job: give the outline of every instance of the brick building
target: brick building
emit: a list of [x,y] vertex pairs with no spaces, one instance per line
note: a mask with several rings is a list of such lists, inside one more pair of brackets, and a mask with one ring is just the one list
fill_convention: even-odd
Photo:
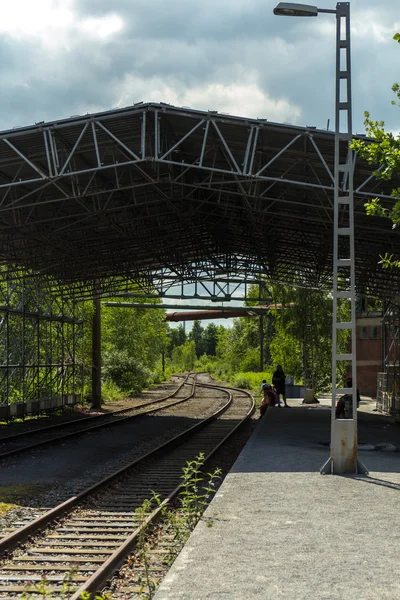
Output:
[[366,311],[357,313],[357,384],[361,394],[371,396],[375,398],[377,393],[377,377],[378,373],[383,371],[384,351],[383,328],[383,315],[381,311],[377,312]]

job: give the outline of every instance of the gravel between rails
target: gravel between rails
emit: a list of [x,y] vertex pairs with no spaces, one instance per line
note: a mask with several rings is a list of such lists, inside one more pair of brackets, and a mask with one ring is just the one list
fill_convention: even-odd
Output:
[[[11,422],[0,426],[0,442],[9,436],[20,433],[29,433],[48,426],[62,424],[69,424],[75,422],[85,421],[90,422],[92,418],[94,420],[96,416],[90,417],[86,414],[75,410],[69,410],[59,414],[42,415],[36,418],[16,423]],[[104,403],[101,410],[97,411],[93,408],[93,412],[100,412],[104,414],[127,408],[133,408],[144,402],[154,400],[173,392],[182,381],[181,377],[173,376],[170,381],[159,384],[133,397],[128,397],[122,400]]]
[[[91,520],[98,521],[104,513],[101,511],[108,510],[112,510],[105,508],[112,505],[114,510],[121,510],[125,505],[127,510],[130,505],[130,497],[134,498],[137,506],[137,498],[146,497],[150,490],[155,488],[149,486],[159,485],[164,486],[163,492],[164,496],[169,485],[172,490],[179,481],[181,465],[183,466],[187,456],[196,456],[198,451],[197,448],[202,449],[208,454],[220,437],[221,440],[233,426],[235,422],[239,422],[243,417],[243,408],[248,410],[248,398],[247,401],[247,407],[236,405],[234,400],[233,405],[229,405],[230,416],[225,417],[225,425],[218,420],[213,422],[209,425],[210,429],[202,430],[196,430],[196,433],[184,442],[183,454],[181,447],[169,449],[165,456],[166,464],[164,461],[164,452],[158,453],[158,458],[153,465],[153,457],[151,460],[151,465],[145,466],[142,474],[146,479],[141,480],[140,475],[130,472],[130,480],[122,482],[116,482],[115,488],[107,489],[100,493],[93,498],[88,498],[89,503],[100,516],[92,517],[83,514],[79,516],[82,510],[88,512],[88,507],[78,507],[78,515],[74,512],[69,525],[62,524],[59,528],[60,532],[70,531],[72,529],[76,530],[82,527],[80,520],[85,516],[91,528],[95,527],[99,528],[98,522],[90,524]],[[34,542],[34,550],[30,550],[33,546],[29,545],[27,554],[24,559],[20,555],[22,548],[14,553],[18,574],[15,567],[4,565],[5,571],[12,571],[11,575],[7,575],[7,579],[3,578],[4,582],[9,581],[24,581],[23,577],[27,575],[25,570],[21,571],[22,566],[19,566],[22,560],[33,560],[32,551],[34,555],[47,553],[52,555],[52,549],[46,547],[51,546],[63,547],[58,550],[54,550],[58,555],[68,553],[73,554],[77,554],[83,559],[83,555],[93,555],[94,551],[88,548],[91,542],[81,541],[77,542],[73,541],[72,544],[75,548],[69,551],[64,548],[71,545],[71,542],[64,542],[63,538],[76,538],[76,535],[63,535],[56,534],[57,542],[53,541],[55,535],[51,535],[43,541],[42,537]],[[128,521],[125,517],[124,523],[114,523],[118,518],[111,518],[109,526],[115,529],[119,534],[122,530],[118,526],[131,531],[133,524],[127,525]],[[20,587],[14,584],[10,585],[6,583],[6,585],[0,587],[1,590],[15,593]],[[107,547],[119,545],[116,541],[112,541],[107,537],[108,543],[102,543],[102,546]],[[112,550],[104,550],[103,547],[101,554],[112,554]],[[60,575],[50,578],[54,581],[60,581]],[[223,402],[219,402],[226,407],[226,394]],[[221,392],[214,390],[214,394],[221,396]],[[65,557],[60,557],[57,561],[62,563]],[[38,557],[38,561],[43,564],[43,558]],[[199,396],[204,396],[203,390],[200,390]],[[80,577],[77,581],[82,581],[86,578]],[[29,564],[29,570],[33,570],[38,567],[31,569]],[[144,467],[138,467],[140,471]],[[113,517],[117,515],[123,513],[116,513]],[[66,569],[63,565],[60,569]],[[36,573],[33,579],[37,579]],[[155,480],[151,484],[151,479]],[[147,471],[150,466],[150,472]],[[167,454],[169,457],[167,461]]]
[[[13,509],[0,519],[0,534],[6,535],[12,530],[33,519],[45,510],[59,504],[78,492],[101,479],[115,470],[132,461],[188,428],[187,416],[190,412],[190,419],[195,421],[206,417],[218,407],[224,403],[224,399],[216,400],[206,388],[197,388],[198,397],[192,400],[170,408],[163,409],[140,420],[139,429],[144,427],[144,419],[153,429],[157,428],[157,433],[152,438],[142,439],[134,445],[130,444],[129,450],[116,453],[112,456],[105,457],[96,464],[92,465],[84,458],[91,449],[96,453],[95,434],[91,434],[88,440],[74,443],[76,458],[78,462],[78,474],[71,478],[65,477],[63,481],[52,481],[46,484],[47,491],[25,500],[26,506]],[[2,461],[2,465],[7,462],[8,472],[13,474],[8,477],[8,484],[19,485],[27,484],[27,472],[32,472],[32,457],[27,457],[12,458]],[[35,452],[34,465],[40,463],[62,465],[62,459],[67,470],[70,444],[60,448],[56,448],[50,453],[44,449],[40,451],[43,460],[38,459],[39,451]],[[105,433],[110,430],[101,430],[102,434],[98,438],[103,446],[105,442]],[[76,453],[77,445],[84,449],[81,453]],[[162,419],[166,420],[168,424],[164,429]],[[37,479],[34,474],[33,481],[39,483]],[[187,409],[190,402],[190,411]]]
[[[150,541],[149,545],[148,556],[150,567],[149,577],[155,586],[155,591],[167,573],[173,561],[170,557],[174,545],[173,541],[174,531],[167,527],[166,523],[161,521],[149,534]],[[217,491],[253,432],[257,424],[258,414],[256,413],[222,446],[206,465],[205,472],[212,472],[217,468],[222,469],[222,475],[216,486]],[[114,576],[104,590],[114,600],[135,600],[143,597],[134,593],[139,587],[137,583],[138,577],[143,576],[144,571],[138,552],[133,552],[126,561],[123,566]],[[174,510],[179,510],[175,503]]]
[[46,446],[63,443],[80,435],[85,435],[89,433],[96,433],[101,429],[107,429],[114,426],[127,423],[133,418],[137,419],[140,415],[155,412],[159,409],[165,408],[190,399],[192,394],[192,383],[185,383],[182,389],[177,389],[172,395],[158,399],[151,399],[141,403],[134,407],[126,408],[121,411],[102,415],[94,419],[80,421],[77,423],[61,424],[56,426],[56,432],[52,427],[34,431],[20,435],[19,433],[15,438],[0,441],[0,462],[8,458],[13,455],[23,452],[29,452],[34,453]]

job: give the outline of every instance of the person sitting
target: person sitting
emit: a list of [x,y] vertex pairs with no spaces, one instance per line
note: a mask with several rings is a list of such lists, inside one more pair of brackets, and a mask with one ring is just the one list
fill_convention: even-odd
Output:
[[266,385],[266,386],[263,399],[260,406],[260,419],[264,415],[267,410],[269,406],[275,406],[276,401],[276,397],[272,389],[272,385]]
[[[345,394],[339,399],[337,403],[335,412],[336,418],[346,418],[346,403],[349,408],[347,416],[347,418],[351,418],[352,412],[352,394]],[[352,382],[352,378],[348,377],[346,381],[346,387],[351,388],[353,384]],[[358,387],[356,391],[357,397],[357,408],[359,407],[360,401],[360,393]]]

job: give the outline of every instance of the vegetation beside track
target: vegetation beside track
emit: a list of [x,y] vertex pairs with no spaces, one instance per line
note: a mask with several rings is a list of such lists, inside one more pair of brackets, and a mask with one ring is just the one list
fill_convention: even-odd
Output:
[[[121,517],[115,518],[117,514],[115,510],[131,512],[130,503],[135,495],[134,488],[138,486],[138,493],[140,498],[144,490],[140,477],[144,478],[143,466],[139,466],[140,476],[136,473],[129,473],[129,485],[125,478],[123,487],[117,482],[113,483],[107,498],[103,493],[97,498],[88,499],[88,504],[83,513],[82,508],[78,508],[77,516],[69,515],[70,522],[63,522],[59,533],[52,527],[46,537],[34,540],[33,545],[29,552],[29,556],[21,555],[17,550],[14,566],[4,565],[5,572],[10,571],[8,584],[3,576],[1,590],[14,593],[21,591],[21,584],[24,580],[19,572],[22,568],[29,578],[28,570],[34,570],[29,594],[37,594],[37,585],[42,586],[46,597],[52,597],[52,592],[58,592],[63,586],[64,573],[56,573],[57,567],[54,561],[59,561],[61,571],[67,572],[65,562],[71,562],[72,555],[77,553],[82,560],[86,554],[85,562],[99,562],[96,555],[96,560],[91,559],[93,551],[89,548],[95,543],[92,538],[88,542],[80,537],[80,541],[74,540],[70,543],[63,540],[67,537],[77,538],[77,534],[84,525],[85,519],[89,522],[91,536],[99,535],[100,531],[95,532],[91,527],[103,527],[119,528],[114,534],[111,528],[106,533],[118,538],[117,542],[108,541],[108,537],[104,538],[104,533],[98,537],[100,545],[102,539],[107,539],[106,550],[101,549],[100,554],[105,554],[104,561],[109,555],[114,554],[114,547],[119,545],[127,534],[126,542],[121,547],[123,556],[132,543],[129,535],[131,530],[135,531],[135,526],[129,526],[121,520]],[[183,459],[181,464],[184,465],[189,456],[199,456],[192,451],[200,447],[205,449],[205,453],[209,455],[211,447],[220,440],[225,439],[225,433],[231,429],[233,424],[232,420],[237,421],[237,428],[243,417],[248,418],[251,413],[251,398],[245,398],[250,395],[235,389],[231,391],[235,394],[235,402],[231,403],[232,394],[227,389],[224,393],[229,395],[229,401],[226,407],[228,411],[226,415],[224,411],[220,413],[221,420],[209,422],[210,428],[204,430],[200,422],[196,429],[195,437],[185,441],[184,455],[182,455],[183,448],[171,446],[171,466],[165,465],[165,452],[161,452],[161,464],[149,465],[151,471],[155,469],[147,485],[148,492],[151,496],[151,490],[161,486],[160,491],[162,497],[168,495],[170,503],[179,490],[175,487],[180,477],[179,469],[175,475],[171,474],[178,460]],[[184,486],[183,503],[186,513],[185,522],[183,514],[179,515],[180,519],[174,522],[175,531],[179,531],[177,538],[183,540],[186,536],[189,523],[195,523],[196,517],[201,511],[199,509],[204,498],[209,494],[209,490],[204,490],[198,471],[197,458],[194,462],[198,473],[190,477],[193,484]],[[91,577],[92,581],[87,583],[94,589],[101,589],[101,583],[106,581],[110,573],[99,569],[96,573],[95,580]],[[82,574],[78,573],[76,580],[72,585],[76,591],[70,599],[77,600],[80,592],[86,589],[82,583]],[[52,560],[48,566],[44,566],[44,570],[51,573],[49,577],[50,586],[45,590],[46,582],[39,576],[40,566]],[[18,561],[36,561],[35,555],[37,555],[38,567]],[[61,555],[58,559],[51,557],[45,560],[44,553]],[[204,384],[200,384],[201,390],[211,386]],[[72,544],[74,551],[66,549]],[[87,566],[79,570],[88,571]],[[161,468],[162,476],[156,471]],[[71,532],[75,535],[70,536],[65,532]],[[106,512],[111,510],[111,518]],[[68,561],[63,555],[68,553]],[[111,523],[106,526],[107,518]],[[168,492],[173,487],[176,491]],[[246,400],[245,404],[238,398]],[[223,390],[219,386],[215,390]],[[210,431],[214,432],[210,439]],[[150,480],[154,481],[150,488]],[[104,526],[99,522],[104,520]],[[79,562],[74,557],[72,561]],[[93,571],[95,566],[88,570]],[[77,591],[76,586],[81,586]],[[232,432],[236,433],[236,427]],[[25,595],[25,599],[31,596]],[[167,472],[169,476],[165,479]],[[127,530],[125,534],[122,529]],[[11,543],[7,542],[9,548]],[[111,545],[113,549],[108,549]],[[51,595],[46,593],[51,591]],[[114,523],[117,519],[118,523]]]
[[2,502],[12,504],[17,504],[23,500],[41,492],[44,488],[38,485],[22,484],[23,485],[5,486],[0,486],[0,497]]
[[0,517],[5,515],[9,511],[18,507],[16,504],[12,504],[1,502],[0,503]]
[[[165,319],[165,309],[131,309],[101,306],[102,342],[102,395],[105,402],[119,401],[167,379],[174,373],[193,370],[208,371],[221,381],[225,381],[242,388],[257,390],[261,379],[270,379],[277,363],[282,364],[287,375],[299,382],[306,376],[318,392],[328,390],[331,377],[331,298],[326,292],[266,285],[263,289],[264,298],[261,303],[270,306],[263,317],[263,362],[265,369],[260,373],[260,318],[242,317],[234,319],[232,327],[218,326],[211,322],[204,327],[197,320],[188,334],[182,326],[170,327]],[[91,402],[91,335],[93,307],[89,300],[83,303],[84,341],[76,350],[75,362],[83,367],[83,398]],[[25,387],[32,389],[40,388],[42,395],[58,395],[63,393],[62,377],[52,377],[52,386],[43,387],[32,370],[32,380]],[[22,389],[13,388],[8,395],[8,402],[23,401]],[[258,299],[246,301],[249,307],[260,303],[258,286],[248,292]],[[347,343],[345,329],[340,334],[338,351],[345,349]],[[345,307],[339,319],[346,322]],[[16,342],[21,343],[17,335]]]
[[8,512],[19,507],[21,502],[25,503],[30,498],[44,489],[39,486],[25,485],[18,485],[14,486],[0,486],[0,517],[4,516]]
[[[167,368],[174,370],[195,370],[207,371],[221,381],[227,381],[233,385],[244,389],[259,390],[261,380],[265,378],[270,381],[277,364],[283,364],[286,376],[294,378],[295,383],[302,383],[304,378],[317,392],[328,391],[331,384],[331,340],[332,300],[329,293],[292,287],[266,285],[264,289],[265,299],[262,304],[270,307],[265,313],[262,323],[264,344],[263,351],[264,370],[260,369],[260,318],[242,317],[234,319],[232,327],[217,326],[211,323],[204,327],[196,320],[191,330],[187,335],[181,324],[170,332],[170,341],[167,352]],[[342,330],[338,339],[338,348],[344,352],[347,346],[348,331]],[[344,302],[339,308],[339,318],[342,322],[348,320],[347,307]],[[250,290],[258,300],[247,301],[248,306],[260,304],[258,287]],[[338,381],[345,376],[344,370],[338,373]]]

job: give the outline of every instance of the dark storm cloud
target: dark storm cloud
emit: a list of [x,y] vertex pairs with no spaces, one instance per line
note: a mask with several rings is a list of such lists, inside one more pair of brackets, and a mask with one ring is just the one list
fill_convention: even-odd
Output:
[[[333,126],[334,46],[334,17],[322,14],[318,19],[287,19],[272,16],[273,0],[227,1],[155,0],[75,0],[75,25],[68,30],[66,41],[48,46],[41,38],[3,35],[0,40],[0,74],[2,78],[0,127],[4,128],[111,108],[121,101],[123,105],[143,100],[171,101],[169,97],[154,97],[154,93],[171,93],[179,99],[189,94],[193,101],[192,107],[224,109],[222,98],[221,105],[195,105],[202,92],[219,84],[226,85],[228,90],[253,84],[266,96],[265,109],[260,99],[251,116],[270,117],[267,99],[287,101],[278,113],[280,120],[290,120],[290,105],[301,107],[302,113],[297,119],[299,123],[324,127],[329,117]],[[374,118],[385,118],[389,127],[397,128],[398,112],[390,106],[392,84],[396,79],[400,48],[391,39],[398,14],[398,0],[382,1],[378,8],[373,0],[352,0],[353,35],[352,40],[355,129],[362,130],[363,110],[370,110]],[[123,20],[123,29],[107,37],[101,38],[90,35],[76,25],[85,20],[106,17],[113,13]],[[241,98],[236,111],[245,116],[252,109]],[[334,2],[320,0],[319,7],[334,7]]]

